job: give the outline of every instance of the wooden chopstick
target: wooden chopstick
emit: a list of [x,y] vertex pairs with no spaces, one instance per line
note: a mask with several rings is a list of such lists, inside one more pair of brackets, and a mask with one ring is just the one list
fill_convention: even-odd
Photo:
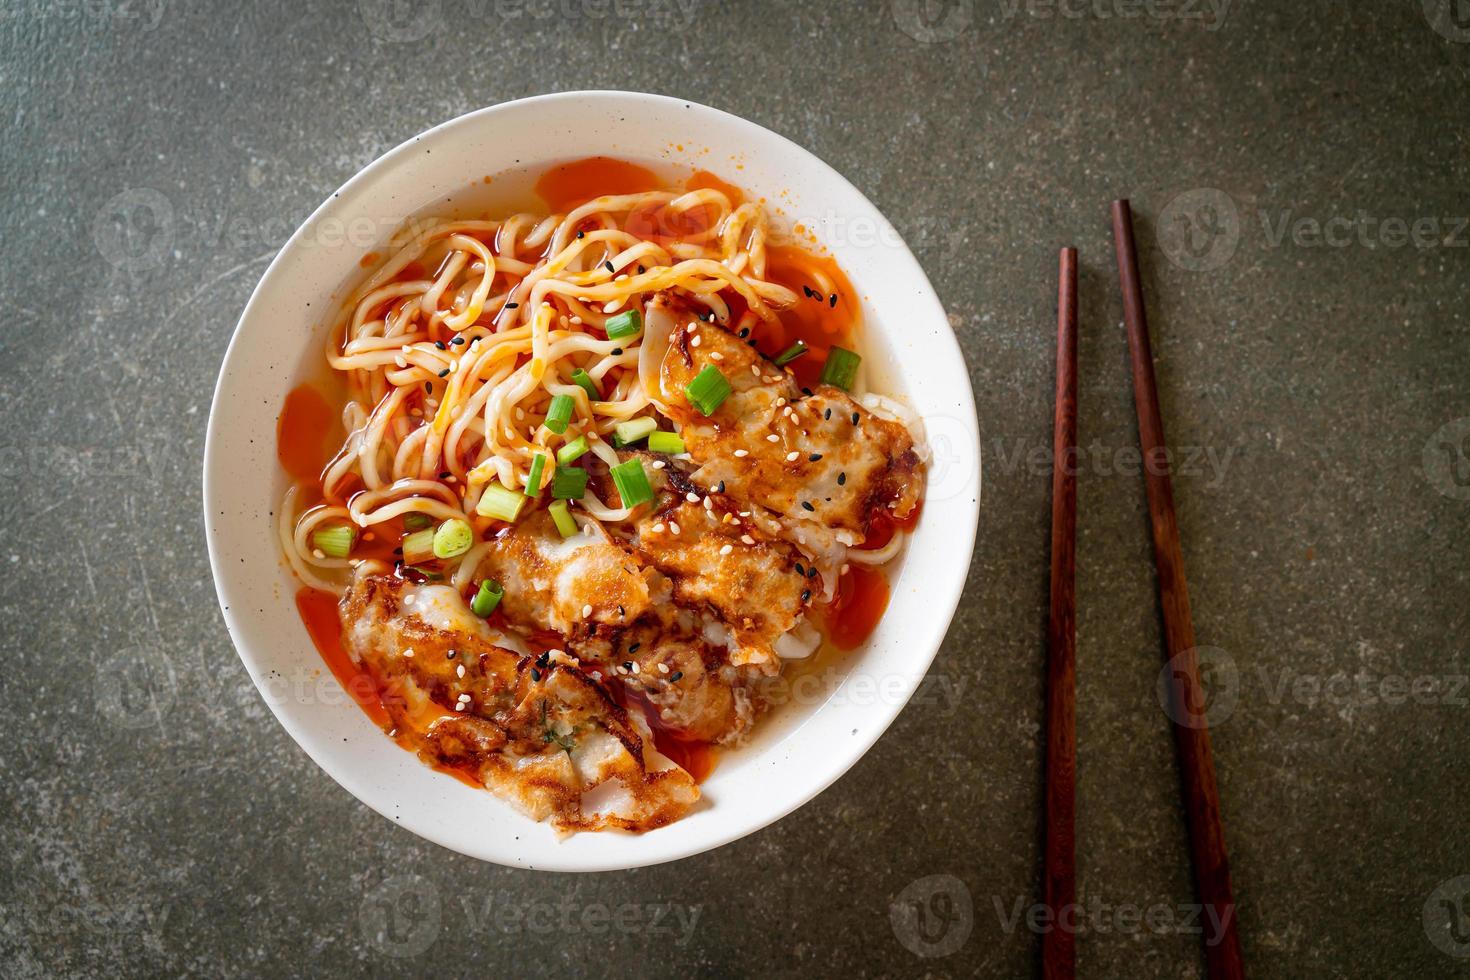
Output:
[[[1128,200],[1116,200],[1112,206],[1113,230],[1129,345],[1135,400],[1155,550],[1158,588],[1170,668],[1170,693],[1176,706],[1205,704],[1198,671],[1195,638],[1158,399]],[[1190,724],[1180,724],[1181,713],[1174,711],[1174,725],[1197,897],[1212,922],[1221,924],[1219,930],[1206,930],[1205,950],[1208,975],[1214,980],[1244,977],[1209,731],[1204,718],[1190,714]]]
[[1052,926],[1042,937],[1042,976],[1048,980],[1069,980],[1075,976],[1076,879],[1075,860],[1076,727],[1075,718],[1075,624],[1077,365],[1077,249],[1064,247],[1060,252],[1059,268],[1052,513],[1050,612],[1048,634],[1046,778],[1045,796],[1046,824],[1043,899]]

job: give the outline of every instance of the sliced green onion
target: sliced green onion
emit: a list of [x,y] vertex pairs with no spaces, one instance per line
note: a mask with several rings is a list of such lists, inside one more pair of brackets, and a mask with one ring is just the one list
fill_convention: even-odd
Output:
[[558,467],[554,475],[552,483],[552,497],[559,500],[580,499],[585,493],[588,480],[588,474],[585,470],[575,467]]
[[557,394],[551,401],[544,423],[547,429],[558,434],[565,432],[574,410],[574,402],[571,396],[564,394]]
[[590,444],[585,435],[581,435],[567,443],[557,451],[556,459],[559,466],[568,466],[590,450]]
[[570,538],[578,532],[579,528],[569,511],[569,506],[566,500],[555,500],[548,509],[559,532],[563,538]]
[[624,507],[634,507],[654,499],[654,495],[645,470],[638,459],[632,459],[613,467],[610,470]]
[[682,453],[686,451],[684,442],[679,434],[671,432],[657,431],[648,435],[647,446],[651,452],[673,455]]
[[708,364],[686,387],[686,395],[690,403],[706,416],[712,415],[731,393],[732,389],[729,382],[719,369]]
[[643,439],[651,433],[657,430],[658,424],[656,420],[646,416],[618,423],[615,427],[614,432],[613,445],[618,449]]
[[820,382],[846,390],[851,390],[862,357],[854,352],[840,347],[832,347],[820,375]]
[[784,366],[808,353],[810,349],[803,341],[798,340],[775,358],[774,363],[778,366]]
[[435,559],[434,543],[436,530],[428,528],[407,535],[402,542],[403,561],[409,565],[416,565]]
[[618,339],[638,334],[642,328],[642,321],[641,314],[636,310],[627,310],[611,318],[606,322],[605,331],[608,339]]
[[334,558],[347,558],[355,542],[356,528],[347,524],[334,524],[317,529],[313,533],[312,540],[314,548],[321,551],[324,555]]
[[478,591],[472,599],[470,604],[472,612],[481,617],[488,617],[495,609],[503,597],[503,588],[496,580],[488,579],[481,582]]
[[518,517],[526,501],[525,495],[511,490],[497,482],[487,485],[476,507],[476,511],[479,515],[513,523]]
[[468,551],[474,542],[474,532],[468,522],[458,518],[452,518],[441,524],[433,534],[432,547],[434,556],[441,559],[454,558]]
[[431,527],[433,526],[433,520],[428,515],[418,512],[411,512],[403,515],[403,523],[405,528],[409,531],[416,531]]
[[603,399],[596,384],[587,372],[583,369],[577,368],[572,373],[571,377],[573,382],[582,388],[587,394],[589,399],[593,401],[599,401]]
[[533,458],[524,492],[525,496],[534,497],[539,496],[542,476],[546,461],[546,455],[538,452]]

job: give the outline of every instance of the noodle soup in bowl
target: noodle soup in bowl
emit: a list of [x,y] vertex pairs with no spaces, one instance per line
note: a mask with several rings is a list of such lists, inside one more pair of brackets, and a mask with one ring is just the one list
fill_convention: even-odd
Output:
[[968,572],[979,507],[979,448],[972,392],[959,348],[929,282],[891,226],[857,190],[810,153],[753,123],[681,99],[594,91],[527,99],[467,114],[396,147],[347,182],[293,236],[262,278],[230,342],[212,407],[205,461],[205,522],[220,605],[242,661],[280,722],[323,769],[367,805],[428,839],[485,861],[546,870],[611,870],[681,858],[736,839],[798,808],[845,772],[885,730],[922,682],[950,623]]

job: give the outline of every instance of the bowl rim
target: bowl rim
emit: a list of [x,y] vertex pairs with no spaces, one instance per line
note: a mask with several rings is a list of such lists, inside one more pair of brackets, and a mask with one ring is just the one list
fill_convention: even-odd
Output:
[[[373,159],[326,197],[297,228],[264,270],[232,331],[222,359],[211,401],[203,454],[202,505],[211,572],[222,617],[239,658],[278,723],[316,765],[363,804],[395,824],[458,853],[505,866],[558,871],[604,871],[636,868],[677,860],[720,847],[770,825],[814,799],[861,760],[898,717],[929,672],[952,622],[967,583],[974,551],[983,481],[974,396],[960,345],[952,330],[936,332],[936,342],[948,349],[939,352],[959,365],[964,389],[953,393],[961,409],[959,422],[974,439],[974,506],[963,509],[962,526],[949,526],[947,537],[962,543],[964,572],[944,581],[926,581],[925,603],[936,625],[933,642],[914,648],[914,674],[900,698],[882,706],[881,715],[843,749],[843,759],[816,779],[788,805],[772,809],[735,827],[677,847],[650,847],[633,859],[524,862],[469,847],[444,824],[420,822],[393,812],[352,768],[327,758],[317,736],[298,725],[272,697],[243,635],[230,566],[222,559],[220,533],[210,519],[221,491],[215,472],[219,467],[220,431],[230,410],[222,401],[232,360],[250,343],[246,327],[261,306],[269,284],[296,253],[309,230],[341,201],[454,131],[510,111],[570,101],[638,100],[709,113],[721,126],[753,128],[867,206],[880,226],[893,234],[892,259],[907,265],[902,274],[920,287],[918,300],[928,307],[914,315],[946,322],[946,313],[922,266],[876,205],[831,165],[789,138],[732,113],[691,100],[658,94],[618,90],[586,90],[550,93],[488,105],[451,118],[405,140]],[[650,831],[639,839],[657,838],[658,831]]]

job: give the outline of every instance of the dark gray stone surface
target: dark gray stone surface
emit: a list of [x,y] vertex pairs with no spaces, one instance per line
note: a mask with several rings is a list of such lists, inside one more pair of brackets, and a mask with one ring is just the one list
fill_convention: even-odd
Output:
[[[1032,971],[1040,940],[1014,912],[1036,898],[1049,479],[1029,454],[1049,445],[1055,248],[1070,241],[1083,251],[1082,444],[1079,581],[1081,970],[1088,976],[1180,977],[1202,972],[1169,729],[1153,693],[1161,662],[1147,523],[1105,207],[1123,193],[1139,212],[1167,431],[1190,455],[1176,484],[1199,635],[1213,655],[1215,743],[1247,963],[1260,976],[1456,976],[1469,970],[1469,746],[1470,331],[1467,327],[1470,35],[1439,0],[1217,4],[999,0],[764,5],[665,0],[563,0],[543,19],[511,0],[440,0],[421,21],[389,4],[204,4],[166,0],[8,1],[0,15],[0,288],[4,491],[0,498],[0,720],[0,971],[7,975],[431,975],[906,974],[1016,976]],[[203,437],[213,380],[236,317],[274,248],[333,188],[382,151],[432,124],[481,105],[549,91],[597,87],[663,91],[725,108],[794,138],[850,176],[907,234],[951,313],[976,388],[987,467],[980,536],[966,599],[933,670],[964,698],[912,706],[851,774],[792,817],[718,852],[632,873],[553,877],[480,865],[423,842],[368,811],[316,769],[267,713],[234,655],[213,600],[198,503]],[[890,908],[938,889],[962,900],[935,945],[891,923]],[[165,230],[120,221],[135,194],[161,194],[174,218]]]

